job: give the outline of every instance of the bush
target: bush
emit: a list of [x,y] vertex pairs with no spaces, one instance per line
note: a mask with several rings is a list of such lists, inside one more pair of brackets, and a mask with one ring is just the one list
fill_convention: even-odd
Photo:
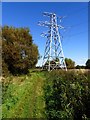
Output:
[[71,71],[67,72],[63,71],[53,71],[48,74],[48,75],[45,86],[44,88],[45,92],[46,113],[47,119],[68,120],[79,120],[83,119],[90,118],[89,112],[90,110],[90,91],[89,84],[88,73],[75,72]]
[[9,75],[10,74],[8,69],[8,65],[3,61],[5,60],[2,60],[2,76],[4,76],[4,77]]

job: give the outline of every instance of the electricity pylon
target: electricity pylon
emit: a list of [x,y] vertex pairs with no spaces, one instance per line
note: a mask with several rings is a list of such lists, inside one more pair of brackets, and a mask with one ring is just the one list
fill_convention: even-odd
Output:
[[[46,21],[45,22],[41,21],[38,22],[38,25],[47,27],[50,29],[46,32],[48,33],[42,33],[42,36],[47,38],[46,42],[45,51],[43,59],[42,67],[46,69],[48,69],[48,71],[55,69],[62,68],[60,69],[65,69],[67,72],[67,69],[64,56],[61,42],[61,35],[59,33],[59,28],[62,29],[64,29],[64,27],[60,25],[57,24],[57,18],[56,14],[52,13],[44,12],[43,15],[48,17],[50,18],[50,22]],[[59,17],[61,21],[61,19],[63,17]]]

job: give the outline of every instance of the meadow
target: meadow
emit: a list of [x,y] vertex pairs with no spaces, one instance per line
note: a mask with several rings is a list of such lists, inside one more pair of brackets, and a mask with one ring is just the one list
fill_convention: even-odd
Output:
[[89,115],[90,107],[90,71],[82,71],[80,70],[76,71],[70,70],[72,71],[65,71],[57,70],[49,72],[45,71],[37,70],[30,70],[28,74],[27,75],[23,75],[15,76],[9,75],[9,76],[2,79],[2,117],[5,118],[44,118],[48,120],[52,119],[63,120],[89,120],[90,118],[90,113]]

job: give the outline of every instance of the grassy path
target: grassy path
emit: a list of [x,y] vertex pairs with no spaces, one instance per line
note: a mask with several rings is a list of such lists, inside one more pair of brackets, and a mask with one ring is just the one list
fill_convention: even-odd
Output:
[[18,77],[13,78],[14,83],[13,81],[12,85],[11,83],[8,89],[6,94],[9,94],[13,97],[7,97],[7,100],[6,98],[5,102],[2,107],[3,109],[3,117],[6,118],[44,118],[44,113],[43,115],[44,109],[44,105],[43,92],[44,78],[45,80],[43,73],[39,72],[38,72],[31,73],[31,76],[26,76],[28,75],[24,76]]

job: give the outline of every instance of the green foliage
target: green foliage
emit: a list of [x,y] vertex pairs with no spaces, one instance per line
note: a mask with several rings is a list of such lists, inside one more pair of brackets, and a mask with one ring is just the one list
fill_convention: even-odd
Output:
[[8,65],[6,64],[4,60],[2,60],[2,69],[3,67],[2,72],[3,77],[4,76],[8,76],[10,74],[8,69]]
[[68,69],[72,69],[75,68],[75,62],[72,60],[68,58],[65,58],[66,65]]
[[46,76],[48,76],[46,82],[44,89],[45,90],[46,112],[47,119],[52,120],[50,119],[65,120],[79,120],[83,119],[85,120],[85,116],[87,118],[90,118],[90,113],[89,115],[90,107],[90,87],[89,89],[90,81],[89,83],[90,77],[88,80],[88,73],[84,73],[72,71],[64,72],[66,71],[52,71]]
[[2,118],[4,119],[8,119],[8,118],[12,119],[14,118],[18,119],[27,118],[27,119],[32,118],[30,119],[39,118],[43,118],[44,116],[43,112],[44,110],[44,105],[43,92],[43,88],[42,88],[44,80],[43,79],[43,73],[37,72],[32,72],[28,73],[28,75],[12,76],[6,77],[8,78],[3,79],[2,88],[3,88],[2,91],[3,95],[2,93]]
[[85,69],[86,67],[82,65],[83,66],[78,65],[74,68],[79,69]]
[[[58,62],[60,62],[58,58],[56,58],[50,61],[50,65],[53,65],[51,66],[58,64],[60,63]],[[47,69],[47,68],[49,64],[49,60],[47,60],[43,67],[45,68],[43,69]],[[51,69],[52,69],[52,68],[51,67]]]
[[[2,83],[3,93],[3,100],[2,108],[3,118],[40,118],[45,117],[46,114],[46,120],[89,120],[90,116],[90,80],[90,76],[87,72],[83,73],[79,71],[78,72],[72,71],[66,71],[68,72],[62,71],[51,71],[53,72],[42,71],[42,72],[36,69],[32,69],[28,75],[14,76],[10,76],[4,79],[3,79]],[[44,109],[45,106],[45,115],[43,115]],[[43,85],[44,87],[44,92],[43,89]],[[44,99],[43,97],[44,95]],[[44,102],[45,100],[45,104]]]
[[2,57],[5,63],[6,65],[7,63],[7,68],[12,74],[27,73],[29,68],[31,68],[35,66],[37,62],[39,54],[38,52],[38,48],[34,43],[33,45],[32,35],[31,37],[30,32],[28,28],[17,28],[5,26],[2,29],[2,49],[3,47],[2,52]]
[[86,68],[89,69],[90,69],[90,59],[88,59],[86,63]]

